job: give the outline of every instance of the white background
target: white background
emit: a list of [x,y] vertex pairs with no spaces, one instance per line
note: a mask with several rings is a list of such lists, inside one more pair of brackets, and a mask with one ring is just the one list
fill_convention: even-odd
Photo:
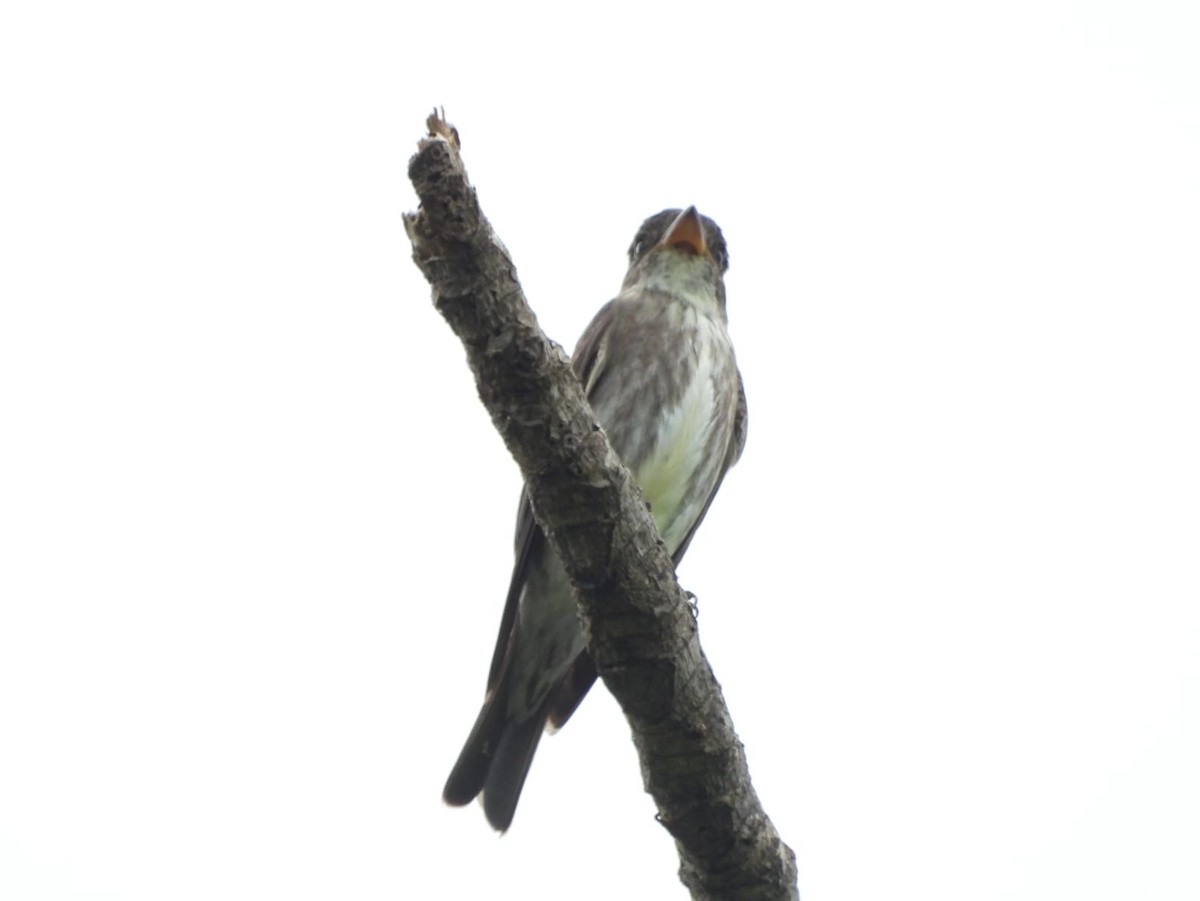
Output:
[[0,897],[5,899],[684,898],[671,840],[655,822],[623,719],[599,688],[564,732],[543,742],[512,831],[496,838],[477,809],[444,808],[439,789],[477,711],[508,578],[518,474],[479,404],[462,355],[411,261],[400,214],[416,206],[405,168],[434,103],[460,128],[470,173],[547,332],[568,347],[620,282],[631,235],[646,214],[692,203],[721,222],[730,244],[729,314],[750,401],[750,442],[680,571],[700,602],[702,639],[729,701],[764,805],[798,855],[804,899],[1193,899],[1200,897],[1200,362],[1200,15],[1194,2],[1040,2],[603,5],[7,3],[0,17],[0,431]]

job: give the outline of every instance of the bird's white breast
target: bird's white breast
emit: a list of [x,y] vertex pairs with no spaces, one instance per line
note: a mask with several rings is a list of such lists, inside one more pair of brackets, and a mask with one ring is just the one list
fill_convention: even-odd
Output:
[[663,410],[657,423],[657,440],[649,454],[638,465],[635,477],[649,502],[657,525],[672,553],[678,548],[702,511],[720,471],[732,427],[733,411],[731,398],[718,395],[718,385],[729,384],[731,374],[723,371],[732,368],[732,351],[723,325],[693,308],[684,307],[681,314],[693,319],[695,363],[679,403]]

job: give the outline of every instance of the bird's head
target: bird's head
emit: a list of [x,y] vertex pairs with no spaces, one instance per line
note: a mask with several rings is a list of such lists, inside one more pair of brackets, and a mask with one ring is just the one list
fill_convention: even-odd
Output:
[[637,233],[629,249],[630,266],[622,288],[643,287],[696,297],[696,292],[714,295],[723,316],[725,303],[723,276],[728,267],[728,250],[720,229],[713,220],[698,213],[694,205],[684,209],[667,209],[646,219]]

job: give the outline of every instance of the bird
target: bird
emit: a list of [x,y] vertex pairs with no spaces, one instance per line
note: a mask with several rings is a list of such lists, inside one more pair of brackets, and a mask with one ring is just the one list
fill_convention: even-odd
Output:
[[[618,295],[601,308],[582,335],[572,356],[572,367],[608,440],[638,482],[669,553],[678,566],[728,471],[741,457],[747,430],[746,395],[727,328],[725,278],[729,260],[726,242],[717,224],[692,207],[662,211],[644,220],[629,249],[629,267]],[[480,795],[487,822],[502,834],[509,828],[543,730],[563,727],[597,678],[596,669],[586,650],[568,577],[533,515],[524,489],[518,507],[514,565],[482,708],[444,787],[443,799],[452,806],[466,805]]]

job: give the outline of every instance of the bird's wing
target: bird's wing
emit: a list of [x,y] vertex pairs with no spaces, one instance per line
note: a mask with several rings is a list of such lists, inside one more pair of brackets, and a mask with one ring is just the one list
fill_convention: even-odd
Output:
[[746,442],[748,426],[748,411],[742,378],[739,370],[738,375],[738,397],[732,436],[721,469],[699,514],[684,537],[680,545],[673,555],[673,561],[678,566],[720,487],[726,473],[740,458]]
[[748,408],[743,380],[739,369],[737,373],[738,383],[738,400],[735,415],[733,442],[731,448],[732,456],[726,470],[736,463],[740,458],[746,444],[748,429]]
[[609,301],[595,316],[579,340],[572,358],[572,366],[589,400],[594,397],[596,388],[605,372],[608,338],[614,310],[614,301]]
[[516,533],[514,566],[488,678],[488,693],[492,692],[499,680],[514,632],[521,591],[524,585],[526,568],[536,548],[539,554],[545,544],[545,538],[533,516],[526,489],[522,487],[518,509]]
[[[517,613],[529,562],[540,558],[546,551],[546,539],[532,513],[527,491],[523,486],[519,500],[515,540],[515,559],[509,588],[488,678],[488,692],[492,691],[500,678],[513,636]],[[603,372],[607,330],[612,317],[611,301],[598,312],[578,342],[572,361],[572,366],[589,399]]]

